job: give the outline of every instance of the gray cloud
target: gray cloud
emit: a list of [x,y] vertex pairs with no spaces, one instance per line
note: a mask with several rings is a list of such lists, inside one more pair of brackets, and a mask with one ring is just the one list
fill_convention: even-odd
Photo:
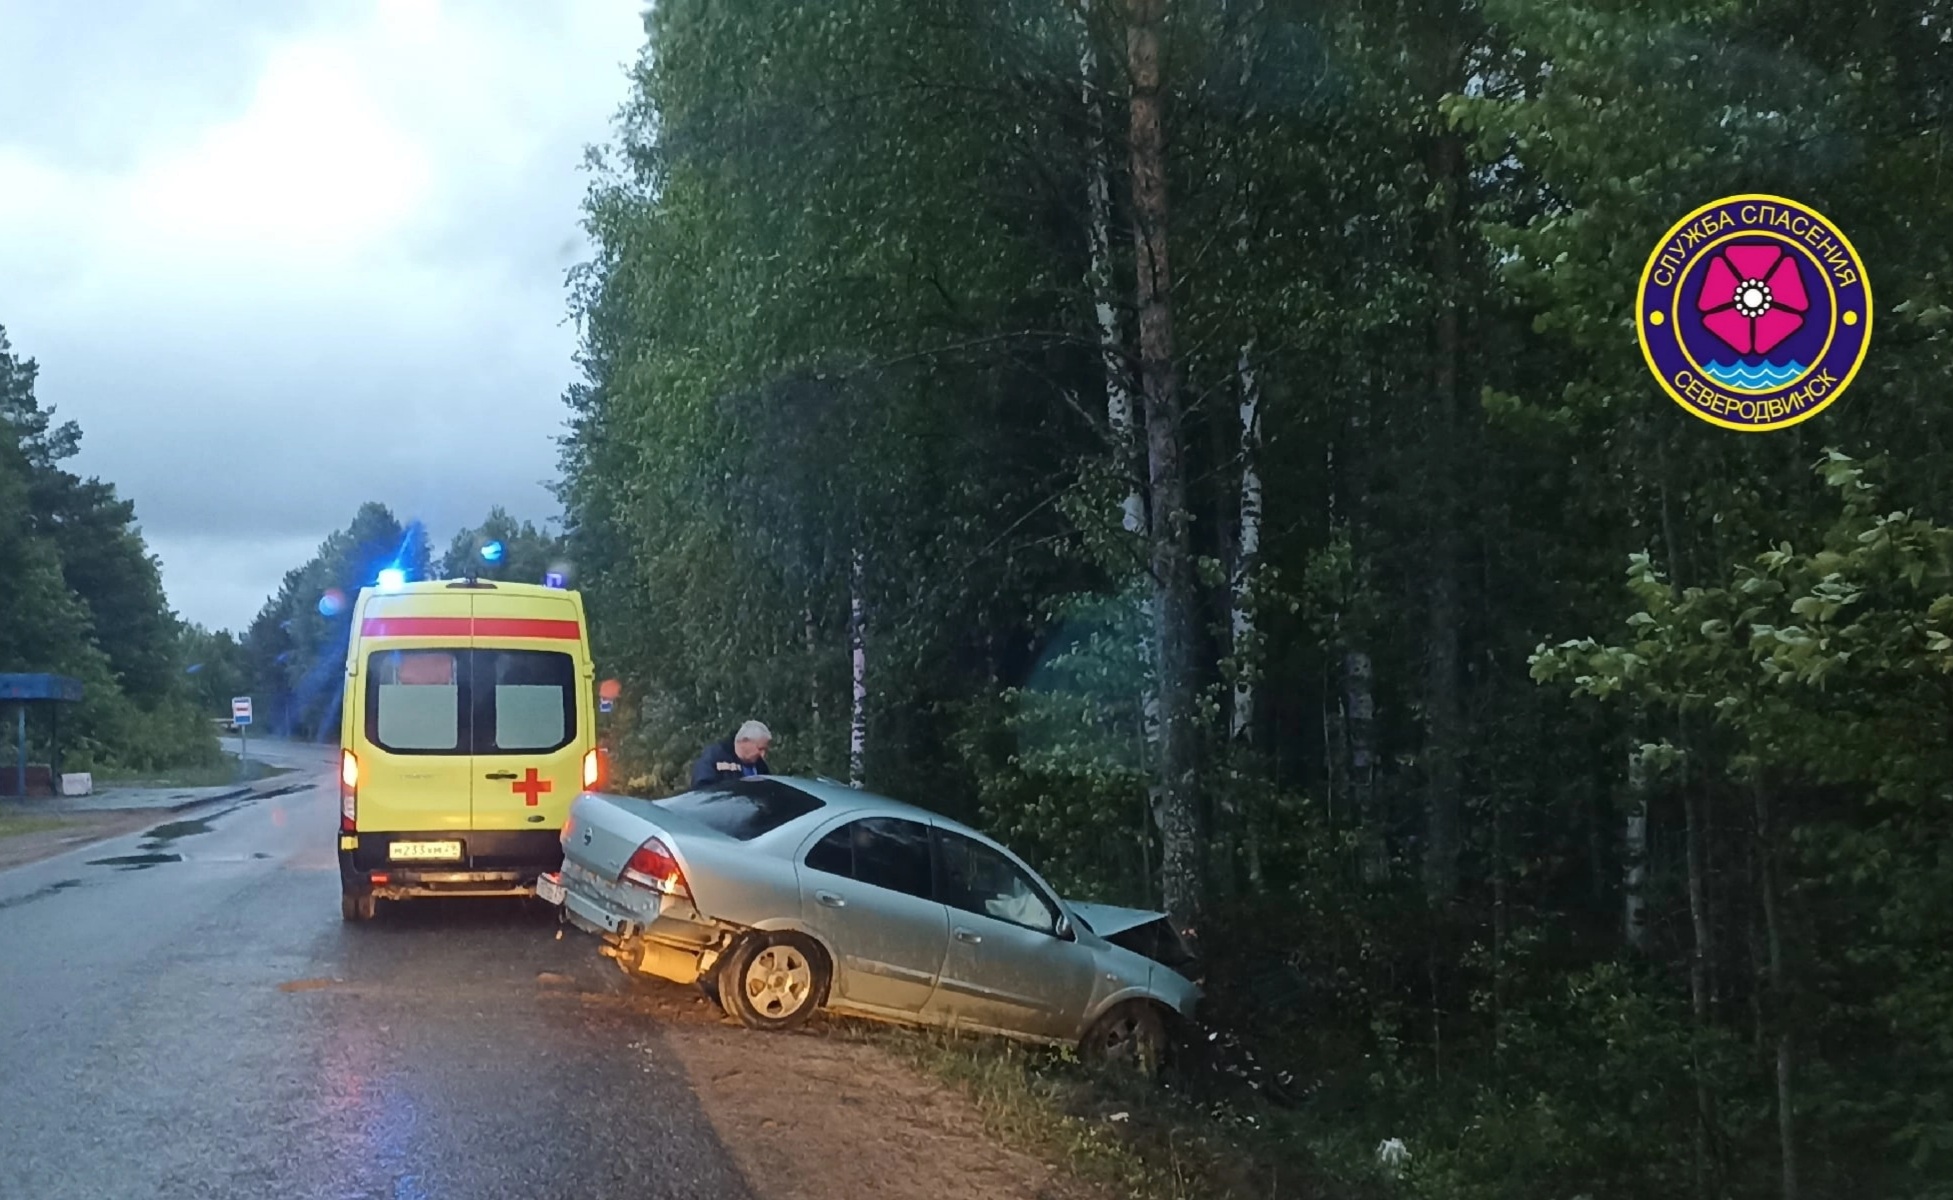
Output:
[[41,398],[84,426],[80,469],[106,477],[135,502],[174,605],[190,620],[241,627],[282,577],[369,498],[426,524],[437,544],[499,502],[521,517],[546,518],[575,336],[567,321],[563,272],[586,252],[577,223],[583,146],[606,137],[642,36],[638,4],[624,0],[541,6],[518,0],[397,0],[305,7],[156,1],[123,15],[50,6],[1,31],[0,112],[38,96],[30,121],[0,123],[0,316],[17,350],[41,362]]

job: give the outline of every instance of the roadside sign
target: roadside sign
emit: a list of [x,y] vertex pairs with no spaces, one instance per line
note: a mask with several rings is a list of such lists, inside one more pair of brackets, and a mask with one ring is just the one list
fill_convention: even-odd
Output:
[[232,722],[240,727],[249,725],[252,721],[252,699],[248,696],[232,698]]

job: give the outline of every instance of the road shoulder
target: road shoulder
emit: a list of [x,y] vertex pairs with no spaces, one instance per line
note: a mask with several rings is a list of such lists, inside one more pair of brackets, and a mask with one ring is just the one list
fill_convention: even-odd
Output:
[[795,1034],[764,1034],[744,1029],[722,1016],[691,989],[646,982],[631,985],[626,1004],[657,1021],[659,1038],[632,1045],[630,1054],[668,1053],[680,1060],[704,1111],[756,1196],[764,1200],[1102,1200],[1109,1194],[1016,1147],[1000,1143],[966,1095],[836,1022],[821,1020]]
[[[136,809],[25,816],[0,822],[0,871],[44,860],[87,845],[125,835],[167,819],[167,814],[151,809]],[[10,824],[22,831],[9,833]]]

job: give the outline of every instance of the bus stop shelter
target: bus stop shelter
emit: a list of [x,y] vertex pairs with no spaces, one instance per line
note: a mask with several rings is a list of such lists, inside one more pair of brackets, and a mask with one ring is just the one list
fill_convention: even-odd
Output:
[[11,704],[15,707],[16,759],[14,771],[0,774],[0,794],[26,797],[28,785],[28,711],[31,706],[44,704],[50,716],[50,736],[49,779],[50,791],[58,794],[60,775],[60,705],[79,702],[84,694],[81,682],[73,678],[48,674],[0,674],[0,704]]

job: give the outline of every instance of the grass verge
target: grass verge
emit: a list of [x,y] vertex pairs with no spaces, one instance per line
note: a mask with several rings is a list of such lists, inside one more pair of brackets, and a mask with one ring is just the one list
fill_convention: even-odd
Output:
[[1138,1200],[1273,1200],[1278,1197],[1328,1197],[1356,1200],[1386,1195],[1348,1131],[1325,1130],[1302,1113],[1279,1108],[1181,1074],[1150,1083],[1123,1074],[1091,1071],[1066,1052],[1029,1048],[1002,1040],[866,1025],[857,1036],[874,1039],[911,1064],[957,1088],[973,1103],[992,1135],[1069,1170],[1079,1180],[1108,1194]]
[[1127,1144],[1111,1118],[1119,1109],[1093,1117],[1085,1115],[1092,1099],[1079,1069],[1061,1070],[1058,1055],[1005,1042],[912,1030],[875,1028],[869,1034],[916,1067],[951,1084],[972,1101],[992,1136],[1064,1167],[1083,1182],[1135,1200],[1177,1200],[1194,1194],[1179,1186],[1171,1170],[1162,1170]]
[[0,838],[12,837],[55,830],[66,827],[71,822],[61,817],[42,815],[12,814],[0,814]]
[[273,765],[257,760],[248,760],[241,765],[233,759],[219,764],[157,773],[126,772],[114,770],[95,772],[94,781],[97,786],[188,788],[213,787],[245,784],[290,773],[294,768]]

